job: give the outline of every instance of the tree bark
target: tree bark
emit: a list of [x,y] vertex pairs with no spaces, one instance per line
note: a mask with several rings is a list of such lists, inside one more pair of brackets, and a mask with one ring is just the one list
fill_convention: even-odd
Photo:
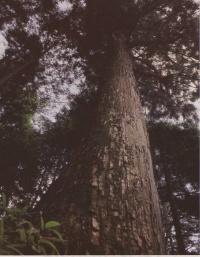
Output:
[[96,118],[96,122],[89,136],[76,151],[65,179],[65,196],[62,200],[62,216],[64,220],[63,227],[67,242],[66,247],[66,254],[163,254],[164,250],[159,202],[153,174],[149,143],[141,106],[134,77],[131,58],[123,38],[119,36],[114,42],[113,49],[112,60],[103,86],[100,93]]

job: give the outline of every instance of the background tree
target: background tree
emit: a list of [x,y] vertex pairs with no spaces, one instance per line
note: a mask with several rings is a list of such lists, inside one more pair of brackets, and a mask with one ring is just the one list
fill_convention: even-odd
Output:
[[170,251],[171,255],[176,252],[186,254],[189,250],[191,253],[194,249],[194,244],[198,244],[198,239],[194,237],[194,242],[191,241],[191,226],[195,234],[198,235],[197,222],[199,213],[197,208],[198,204],[198,179],[199,181],[198,166],[199,151],[198,144],[198,131],[195,127],[185,129],[172,125],[161,123],[150,127],[150,134],[153,156],[155,173],[157,176],[158,186],[165,213],[167,213],[166,206],[170,207],[168,212],[171,217],[171,222],[169,217],[166,217],[167,227],[166,225],[167,242],[171,248]]
[[2,75],[0,82],[0,92],[1,96],[0,101],[1,108],[0,121],[0,132],[1,136],[0,142],[1,148],[0,153],[1,157],[0,164],[0,169],[1,185],[8,196],[12,196],[12,193],[17,191],[20,196],[23,196],[22,188],[26,188],[26,192],[31,190],[33,182],[36,178],[37,171],[36,164],[37,155],[36,150],[36,134],[33,129],[31,121],[34,113],[37,107],[37,86],[34,80],[38,65],[41,52],[41,48],[38,36],[30,33],[27,30],[28,17],[29,13],[26,13],[22,6],[13,1],[2,1],[1,6],[1,29],[6,31],[7,39],[9,43],[9,47],[6,51],[6,55],[1,61],[0,71]]

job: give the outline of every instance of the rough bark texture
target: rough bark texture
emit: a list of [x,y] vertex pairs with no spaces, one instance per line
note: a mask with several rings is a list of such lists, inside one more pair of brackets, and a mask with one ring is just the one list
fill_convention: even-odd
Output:
[[164,253],[159,202],[153,174],[148,137],[143,117],[140,101],[137,93],[135,80],[130,56],[123,40],[119,38],[114,44],[112,60],[104,87],[102,87],[97,115],[97,121],[88,139],[82,142],[81,148],[77,150],[66,178],[65,189],[66,195],[62,203],[63,209],[64,229],[67,241],[66,248],[66,254],[159,254]]

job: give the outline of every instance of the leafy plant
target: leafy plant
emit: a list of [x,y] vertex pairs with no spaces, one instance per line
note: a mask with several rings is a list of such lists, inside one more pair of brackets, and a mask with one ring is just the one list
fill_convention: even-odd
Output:
[[33,223],[30,219],[26,208],[7,207],[8,205],[5,194],[2,194],[0,200],[0,255],[22,255],[26,254],[43,255],[49,255],[51,254],[56,255],[60,254],[59,250],[62,246],[64,242],[63,238],[59,231],[60,222],[55,221],[49,221],[45,222],[41,212],[40,215],[40,225],[33,225]]

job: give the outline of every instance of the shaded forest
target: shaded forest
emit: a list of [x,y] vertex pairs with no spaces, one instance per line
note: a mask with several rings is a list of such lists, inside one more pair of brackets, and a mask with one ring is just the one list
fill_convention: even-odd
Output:
[[[137,119],[141,108],[147,128],[147,144],[144,138],[141,129],[128,131],[126,144],[133,141],[134,148],[128,157],[124,173],[129,175],[129,160],[140,153],[138,158],[143,158],[138,165],[138,171],[151,170],[151,164],[146,168],[142,166],[147,158],[146,150],[142,153],[140,143],[148,146],[149,139],[155,182],[160,199],[154,201],[160,205],[163,234],[163,243],[166,254],[200,254],[199,231],[199,134],[197,110],[195,104],[198,99],[198,15],[199,7],[197,3],[191,0],[174,1],[168,0],[109,0],[42,0],[0,0],[0,35],[7,41],[0,57],[0,187],[1,201],[6,195],[8,208],[26,208],[30,220],[36,225],[42,214],[45,220],[55,220],[61,224],[61,233],[65,239],[69,241],[69,230],[74,238],[67,246],[58,246],[61,254],[156,254],[163,253],[159,242],[147,238],[141,239],[139,234],[134,238],[125,242],[131,232],[120,228],[124,237],[111,239],[117,226],[123,224],[128,211],[121,215],[118,222],[111,218],[111,228],[104,231],[106,222],[99,225],[99,220],[104,220],[99,208],[106,209],[105,199],[109,198],[111,202],[118,201],[117,195],[123,191],[123,185],[116,188],[112,197],[107,184],[117,184],[121,173],[117,169],[122,167],[114,162],[113,172],[109,172],[98,159],[103,174],[112,174],[112,180],[104,179],[102,190],[105,196],[102,201],[92,199],[96,181],[92,180],[91,184],[90,169],[98,153],[95,147],[107,146],[109,141],[115,145],[110,150],[114,160],[119,161],[122,145],[119,139],[121,135],[117,126],[123,122],[127,113],[131,116],[129,123],[139,124]],[[70,214],[71,204],[84,206],[88,199],[76,203],[82,194],[84,198],[91,197],[89,205],[97,203],[93,228],[96,236],[90,244],[83,242],[84,234],[80,236],[80,228],[68,224],[66,220],[78,214]],[[134,190],[129,192],[129,184],[125,186],[125,194],[130,198],[135,192],[137,202],[141,198],[142,205],[148,202],[146,190],[151,191],[154,184],[147,182],[143,187],[127,176],[127,181]],[[80,184],[81,176],[76,178],[76,165],[82,166],[85,171],[84,183]],[[120,206],[116,206],[112,216],[118,216],[125,207],[125,199]],[[133,199],[129,199],[126,205],[130,212],[134,212]],[[153,219],[141,209],[141,215],[146,214],[145,228]],[[128,95],[133,95],[136,103],[132,105]],[[4,211],[0,208],[0,218],[4,217]],[[90,211],[89,206],[81,217]],[[32,249],[28,253],[39,254]],[[133,160],[130,167],[137,166]],[[85,233],[91,229],[89,224]],[[71,245],[75,244],[78,252]],[[149,234],[150,226],[145,233]],[[137,222],[137,216],[132,223]],[[79,186],[72,186],[76,182]]]

